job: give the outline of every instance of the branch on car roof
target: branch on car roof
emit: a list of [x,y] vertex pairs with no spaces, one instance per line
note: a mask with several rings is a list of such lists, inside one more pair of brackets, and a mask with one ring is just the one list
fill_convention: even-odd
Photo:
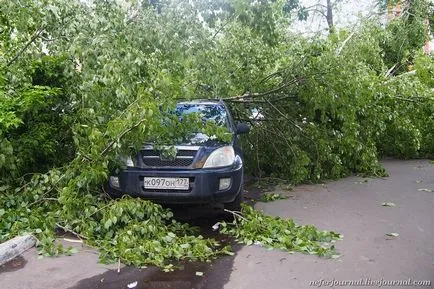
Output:
[[276,119],[254,118],[234,118],[234,120],[244,122],[248,122],[252,123],[259,122],[281,121],[281,119]]
[[[267,100],[249,99],[251,100],[241,99],[225,99],[226,102],[231,103],[268,103],[268,101]],[[291,95],[286,95],[286,96],[274,99],[269,99],[269,101],[273,102],[277,102],[291,98],[295,98],[298,96],[295,94],[289,94]]]
[[242,95],[234,96],[226,98],[224,98],[225,101],[238,100],[245,100],[245,99],[261,97],[280,92],[281,91],[291,85],[296,84],[306,78],[302,77],[300,78],[295,78],[288,82],[282,85],[270,90],[265,92],[253,93],[247,92]]

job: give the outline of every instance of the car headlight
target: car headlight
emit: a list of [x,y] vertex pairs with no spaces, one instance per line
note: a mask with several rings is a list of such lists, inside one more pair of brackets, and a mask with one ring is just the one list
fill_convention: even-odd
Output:
[[212,152],[207,159],[204,165],[203,164],[203,168],[211,168],[229,166],[233,164],[235,160],[235,155],[234,150],[232,146],[226,146],[219,148]]
[[123,156],[122,158],[121,156],[121,160],[124,164],[125,165],[128,167],[134,167],[135,165],[135,164],[131,156],[126,156],[128,157]]

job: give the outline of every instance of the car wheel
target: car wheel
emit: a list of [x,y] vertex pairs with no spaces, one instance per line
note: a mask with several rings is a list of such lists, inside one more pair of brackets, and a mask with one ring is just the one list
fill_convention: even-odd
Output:
[[231,211],[241,211],[241,205],[243,202],[243,185],[242,185],[239,192],[237,196],[233,202],[227,203],[224,204],[224,208]]

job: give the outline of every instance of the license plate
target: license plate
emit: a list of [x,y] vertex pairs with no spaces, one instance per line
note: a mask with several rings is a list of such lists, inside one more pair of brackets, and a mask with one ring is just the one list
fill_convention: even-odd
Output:
[[180,190],[188,190],[189,188],[189,178],[171,178],[151,177],[145,177],[144,180],[144,188],[147,189],[159,189]]

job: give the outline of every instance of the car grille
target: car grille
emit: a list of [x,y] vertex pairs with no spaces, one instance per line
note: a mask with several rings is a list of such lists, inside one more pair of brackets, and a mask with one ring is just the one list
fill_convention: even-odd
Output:
[[192,165],[195,155],[196,157],[197,150],[178,150],[177,154],[175,159],[171,160],[162,159],[159,152],[155,150],[142,150],[142,156],[143,164],[148,167],[187,167]]

